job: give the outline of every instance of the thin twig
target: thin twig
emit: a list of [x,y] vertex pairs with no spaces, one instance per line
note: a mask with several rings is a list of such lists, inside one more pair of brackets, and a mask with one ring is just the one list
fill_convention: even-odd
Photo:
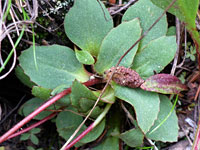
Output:
[[17,108],[18,110],[18,108],[23,100],[25,96],[23,96],[15,107],[5,116],[2,120],[0,119],[1,120],[0,125],[13,113]]
[[[16,50],[14,43],[9,33],[7,33],[8,38],[13,48],[14,54],[12,66],[10,67],[9,71],[7,71],[4,75],[0,76],[0,80],[4,78],[14,69],[16,62],[17,57]],[[5,30],[6,28],[6,27],[3,23]]]
[[7,138],[7,140],[15,137],[29,131],[34,128],[40,125],[49,120],[55,116],[56,116],[57,113],[54,113],[50,114],[50,115],[46,117],[34,124],[20,131],[15,133],[16,134],[13,134]]
[[153,146],[154,146],[155,150],[159,150],[158,149],[155,144],[156,143],[152,142],[153,141],[147,138],[148,142]]
[[16,26],[16,22],[12,9],[10,9],[10,15],[12,19],[15,26],[16,31],[18,36],[19,36],[19,30],[17,24]]
[[127,4],[121,7],[121,8],[114,12],[111,12],[111,15],[114,15],[129,7],[129,6],[138,1],[139,0],[130,0]]
[[136,119],[134,119],[128,110],[127,110],[122,101],[120,101],[121,106],[124,111],[127,115],[127,116],[130,120],[132,123],[133,125],[135,120]]
[[180,32],[181,29],[180,28],[181,25],[179,24],[181,24],[178,18],[176,16],[176,30],[177,36],[176,34],[177,40],[177,46],[178,44],[177,48],[176,53],[173,64],[171,71],[171,75],[174,75],[175,73],[175,71],[176,69],[179,56],[179,51],[181,46],[180,43],[180,38],[181,40],[180,35],[181,35]]
[[187,30],[185,26],[184,29],[184,57],[182,61],[178,66],[177,64],[177,68],[181,68],[182,67],[184,63],[186,58],[187,44]]

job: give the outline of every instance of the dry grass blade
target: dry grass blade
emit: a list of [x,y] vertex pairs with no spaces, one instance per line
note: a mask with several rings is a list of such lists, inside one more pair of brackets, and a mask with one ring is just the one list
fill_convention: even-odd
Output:
[[178,44],[177,48],[176,53],[173,64],[173,66],[171,71],[171,75],[174,75],[175,73],[175,72],[177,65],[179,55],[179,51],[181,47],[180,41],[181,43],[181,39],[180,35],[181,37],[180,29],[181,31],[180,27],[181,25],[179,24],[181,24],[178,18],[176,16],[176,26],[177,36],[176,34],[177,40],[177,46]]
[[[6,73],[0,76],[0,80],[1,79],[5,78],[14,68],[16,63],[17,54],[16,56],[16,48],[17,44],[15,43],[19,43],[18,39],[16,42],[13,41],[10,34],[14,32],[16,32],[17,35],[20,36],[20,31],[25,32],[23,31],[29,32],[33,34],[29,29],[24,27],[30,24],[32,24],[37,17],[38,15],[38,1],[33,1],[33,8],[31,8],[31,6],[28,1],[29,0],[24,1],[20,0],[19,1],[15,1],[15,5],[14,2],[10,0],[6,0],[3,4],[4,5],[2,9],[2,1],[0,1],[0,61],[1,67],[0,72],[4,69],[7,63],[7,61],[10,61],[9,55],[15,54],[13,56],[12,66],[11,64],[11,66]],[[2,47],[2,42],[7,36],[12,47],[12,49],[6,60],[3,60],[2,56],[1,52],[2,53],[1,49]],[[24,14],[25,13],[21,10],[26,7],[27,12],[25,12],[27,16],[30,15],[30,20],[28,20],[18,19],[22,17],[18,15],[15,14],[20,14],[16,12],[23,12],[23,16]],[[7,18],[8,14],[11,16],[12,22],[8,24],[7,22]]]

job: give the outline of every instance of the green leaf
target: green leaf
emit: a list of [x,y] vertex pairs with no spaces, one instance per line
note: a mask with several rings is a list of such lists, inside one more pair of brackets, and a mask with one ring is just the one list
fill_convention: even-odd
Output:
[[21,141],[28,140],[30,138],[31,134],[29,133],[25,133],[21,135],[20,140]]
[[[75,114],[71,112],[68,112],[64,111],[60,113],[59,113],[56,119],[56,124],[57,130],[60,136],[64,138],[65,140],[69,140],[68,139],[73,133],[81,123],[83,121],[82,117]],[[97,139],[100,136],[104,129],[105,125],[105,121],[102,121],[99,125],[92,130],[91,133],[89,133],[79,142],[83,143],[87,143]],[[86,129],[87,127],[84,125],[78,133],[77,135],[78,135]],[[75,111],[75,109],[71,109],[74,111]]]
[[169,27],[166,35],[169,36],[175,36],[176,34],[176,27],[175,26],[171,26],[170,29]]
[[42,87],[52,89],[62,84],[66,84],[67,86],[71,85],[73,80],[76,79],[82,82],[83,82],[87,81],[89,77],[88,76],[84,70],[83,66],[80,64],[76,58],[74,53],[70,48],[62,46],[57,45],[53,45],[51,46],[40,46],[36,47],[36,59],[38,67],[38,71],[35,67],[34,62],[33,50],[32,47],[24,51],[19,58],[20,64],[24,71],[31,79],[33,82]]
[[39,144],[39,140],[33,133],[30,138],[30,140],[31,140],[33,144],[38,145]]
[[0,146],[0,150],[5,150],[5,147],[4,146]]
[[[105,120],[106,119],[102,120],[100,124],[88,133],[84,138],[80,140],[80,143],[88,143],[97,139],[101,134],[104,130],[105,126]],[[86,130],[86,127],[85,128]]]
[[90,110],[90,108],[92,108],[93,104],[94,106],[95,101],[84,98],[81,98],[79,101],[79,107],[80,105],[79,113],[81,108],[81,112],[88,112],[86,111]]
[[[186,26],[190,26],[191,27],[196,28],[195,21],[198,8],[199,0],[177,0],[175,3],[168,11],[176,16],[182,21],[186,23]],[[173,0],[151,0],[154,4],[164,9],[166,9],[172,1]]]
[[111,136],[108,137],[100,144],[96,147],[90,149],[93,150],[119,150],[119,138]]
[[36,150],[31,146],[27,146],[27,150]]
[[95,61],[91,54],[87,51],[81,50],[83,51],[77,50],[75,50],[76,57],[80,63],[88,65],[94,64]]
[[[96,118],[102,113],[103,109],[98,106],[97,105],[91,114],[90,117],[92,118]],[[89,113],[92,108],[92,107],[88,110],[89,111],[85,113],[85,116],[89,114]]]
[[115,96],[123,100],[133,106],[136,114],[136,117],[138,125],[144,133],[148,132],[154,122],[157,118],[159,111],[159,103],[160,105],[159,97],[157,93],[150,92],[135,88],[136,89],[124,87],[114,84]]
[[113,26],[113,22],[111,16],[110,16],[108,11],[102,3],[95,0],[82,0],[80,1],[78,0],[74,2],[74,5],[66,15],[64,23],[65,31],[70,40],[82,49],[87,51],[96,56],[98,55],[101,43],[103,39],[112,28]]
[[[94,105],[97,98],[94,93],[85,86],[82,84],[75,80],[72,86],[72,91],[70,96],[71,100],[71,104],[77,108],[79,112],[87,114],[93,106]],[[97,106],[93,112],[92,111],[91,117],[96,117],[102,112],[100,108]],[[104,103],[100,102],[99,101],[98,105],[102,105]]]
[[82,99],[80,98],[84,98],[84,100],[88,99],[88,103],[92,103],[90,104],[93,105],[95,101],[93,101],[97,99],[97,98],[93,93],[92,91],[88,89],[85,85],[83,85],[77,81],[75,80],[73,83],[72,87],[72,91],[70,96],[71,98],[71,104],[76,107],[79,108],[80,106],[80,102],[78,102]]
[[70,88],[65,84],[63,84],[58,86],[52,90],[51,95],[55,96],[56,95],[68,88]]
[[[71,104],[70,95],[70,94],[67,95],[63,97],[64,98],[58,99],[60,100],[56,102],[56,105],[63,106],[69,106]],[[63,84],[56,87],[56,88],[52,90],[51,95],[54,96],[68,88],[69,88],[67,85]]]
[[[56,124],[57,130],[60,136],[64,138],[66,141],[71,136],[78,126],[82,121],[82,117],[71,112],[64,111],[60,113],[57,116],[56,120]],[[76,110],[74,109],[70,109],[72,110],[76,112]],[[80,132],[80,130],[78,134],[82,133]]]
[[[26,116],[27,116],[40,106],[46,101],[37,98],[33,98],[29,100],[27,102],[21,106],[20,110],[20,114]],[[48,111],[44,111],[42,112],[33,118],[39,120],[40,120],[47,116],[51,114],[52,113]],[[54,109],[53,106],[51,106],[47,108]]]
[[139,128],[137,129],[132,129],[125,132],[121,134],[120,133],[120,137],[119,135],[120,139],[124,141],[128,146],[133,147],[141,146],[143,144],[144,136],[140,129]]
[[52,90],[50,89],[45,88],[37,86],[33,86],[32,90],[32,94],[37,97],[43,100],[46,100],[50,97],[51,93]]
[[31,131],[32,134],[36,134],[40,132],[42,130],[39,128],[33,128]]
[[165,142],[173,142],[177,141],[178,135],[178,128],[179,130],[178,123],[178,119],[176,115],[175,111],[173,111],[170,117],[158,128],[153,132],[151,134],[151,131],[159,125],[165,118],[170,112],[172,105],[170,101],[167,96],[161,95],[160,96],[160,111],[158,115],[158,119],[156,120],[154,125],[151,127],[150,131],[146,134],[147,138],[149,138],[153,140]]
[[[113,88],[110,86],[108,86],[105,91],[101,98],[101,101],[107,103],[113,104],[115,101],[116,97],[115,97]],[[99,96],[101,93],[101,91],[93,91],[93,93],[97,96],[95,97],[99,97]]]
[[66,95],[68,96],[64,96],[63,98],[59,99],[60,100],[55,103],[57,107],[58,106],[65,107],[71,105],[70,95]]
[[32,82],[28,76],[24,73],[23,69],[19,66],[17,66],[15,70],[15,73],[16,75],[22,83],[31,88],[35,85],[36,85],[36,84]]
[[142,49],[138,50],[138,51],[134,59],[133,64],[131,68],[140,74],[141,77],[146,78],[154,74],[154,70],[155,71],[158,73],[164,69],[164,67],[168,65],[173,59],[175,55],[177,46],[176,41],[174,36],[164,36],[152,41]]
[[[143,33],[154,23],[163,12],[163,10],[156,6],[152,4],[153,3],[149,0],[140,0],[137,2],[128,9],[125,13],[122,19],[123,21],[127,21],[131,20],[135,18],[139,18],[140,22],[141,22],[141,26],[143,30]],[[150,42],[150,41],[160,37],[166,35],[167,31],[167,25],[168,27],[166,16],[165,14],[161,19],[152,29],[144,38],[140,43],[140,48],[142,48]]]
[[139,87],[143,89],[143,90],[157,92],[157,93],[170,94],[178,94],[182,91],[187,90],[187,87],[183,84],[181,82],[178,78],[169,74],[156,74],[146,79],[144,83]]
[[[141,35],[141,31],[140,24],[138,19],[135,19],[128,22],[124,22],[115,28],[111,30],[108,34],[104,39],[101,46],[99,55],[97,59],[97,61],[95,65],[95,69],[98,73],[102,74],[102,73],[110,68],[115,65],[121,56],[138,40]],[[132,64],[133,60],[134,57],[138,48],[138,45],[136,45],[131,51],[128,55],[127,54],[120,64],[120,66],[123,66],[128,67]]]

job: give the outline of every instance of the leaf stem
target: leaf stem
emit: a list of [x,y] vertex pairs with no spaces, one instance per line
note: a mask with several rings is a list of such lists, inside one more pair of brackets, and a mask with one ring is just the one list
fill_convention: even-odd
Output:
[[67,142],[61,149],[62,150],[68,150],[70,148],[80,140],[86,135],[94,128],[99,124],[106,115],[112,105],[113,104],[107,104],[104,110],[92,124],[84,131],[76,138],[69,144],[67,146]]
[[54,117],[57,113],[53,113],[43,119],[32,125],[14,134],[13,134],[7,138],[7,140],[15,137],[29,131],[34,128],[40,125]]
[[199,115],[199,119],[197,128],[195,138],[193,143],[192,150],[199,150],[200,146],[200,117]]
[[[17,40],[14,45],[14,46],[7,57],[4,63],[3,64],[0,69],[0,73],[1,73],[3,69],[4,69],[11,57],[15,50],[17,46],[21,40],[21,39],[24,34],[25,29],[25,25],[23,25],[22,30],[18,38],[17,39]],[[23,17],[25,18],[22,18],[26,21],[27,20],[26,17],[26,13],[27,12],[23,11]],[[0,76],[0,79],[4,78],[5,76],[4,74],[1,78]],[[11,9],[9,7],[11,6],[8,6],[9,10]],[[12,70],[14,67],[13,65],[13,68],[11,67]],[[11,5],[11,3],[8,4]],[[23,7],[22,10],[24,10]],[[10,69],[9,73],[11,71]],[[6,15],[7,17],[7,14]]]
[[3,20],[1,21],[5,21],[6,18],[9,13],[12,3],[12,0],[9,0],[8,2],[6,11],[3,16]]
[[[34,111],[18,123],[7,132],[3,135],[0,138],[0,143],[4,142],[5,140],[14,133],[25,124],[27,123],[36,116],[43,111],[48,107],[53,104],[60,99],[66,95],[70,93],[71,93],[71,88],[69,88],[61,92],[55,96],[50,99]],[[94,79],[90,80],[84,83],[84,85],[89,86],[102,82],[100,81],[102,80],[94,78],[96,79]]]

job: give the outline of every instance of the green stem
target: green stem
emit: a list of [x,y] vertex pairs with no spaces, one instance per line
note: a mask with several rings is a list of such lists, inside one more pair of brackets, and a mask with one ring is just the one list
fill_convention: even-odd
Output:
[[[14,45],[14,46],[7,57],[0,69],[0,72],[3,70],[12,56],[14,52],[14,51],[19,43],[24,33],[25,29],[25,25],[24,24],[21,32],[17,40]],[[26,14],[24,10],[23,13],[24,20],[26,20]]]
[[174,104],[169,113],[158,126],[157,126],[148,134],[150,135],[151,134],[164,124],[166,120],[170,117],[172,113],[175,108],[176,104],[178,100],[178,96],[177,94]]
[[104,109],[104,110],[92,124],[84,131],[76,138],[70,143],[68,144],[69,143],[65,143],[65,145],[60,149],[63,150],[67,150],[69,149],[86,135],[100,123],[106,115],[110,109],[110,107],[113,105],[111,104],[107,104],[105,108]]
[[10,10],[12,2],[12,0],[9,0],[8,3],[6,11],[3,16],[3,20],[1,21],[5,21],[5,20]]
[[[35,35],[33,23],[31,23],[32,31],[33,32],[32,36],[33,46],[33,50],[34,62],[36,70],[38,70],[38,67],[36,58],[36,54],[35,41]],[[25,13],[24,9],[21,10],[26,14],[26,16],[30,21],[30,18],[26,12]]]

